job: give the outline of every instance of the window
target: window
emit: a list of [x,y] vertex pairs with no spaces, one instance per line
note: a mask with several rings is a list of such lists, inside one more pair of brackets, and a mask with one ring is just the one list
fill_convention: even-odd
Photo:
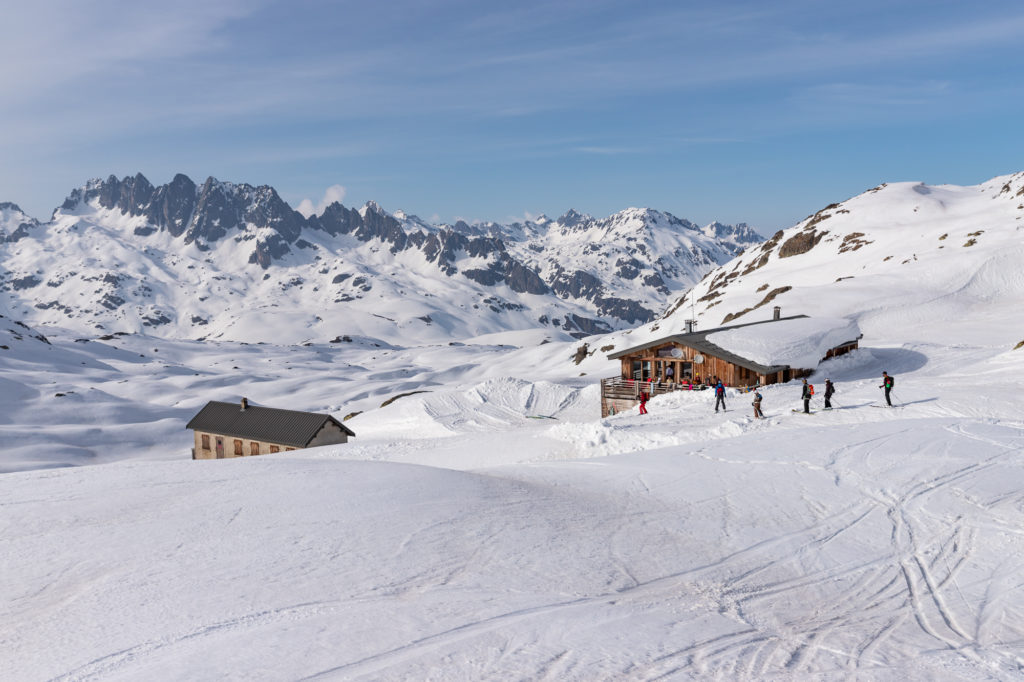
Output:
[[243,444],[241,440],[236,439],[234,442],[234,456],[243,456]]
[[269,452],[271,453],[275,453],[280,452],[280,450],[279,446],[275,445],[270,445],[269,448]]
[[204,450],[210,450],[210,436],[205,434],[201,436],[201,448]]
[[260,455],[260,446],[259,442],[250,442],[250,455]]

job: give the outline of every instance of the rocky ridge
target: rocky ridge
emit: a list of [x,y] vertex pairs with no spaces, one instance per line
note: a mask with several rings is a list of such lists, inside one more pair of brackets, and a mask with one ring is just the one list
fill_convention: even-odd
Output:
[[[467,333],[545,326],[579,336],[633,325],[654,319],[672,293],[683,289],[761,238],[746,225],[728,226],[715,223],[705,227],[650,209],[629,209],[600,220],[571,210],[557,219],[542,218],[505,225],[495,223],[432,225],[401,210],[391,214],[372,201],[357,210],[335,202],[308,219],[290,207],[272,187],[222,182],[210,177],[200,184],[181,174],[159,187],[140,175],[91,181],[73,191],[45,224],[24,215],[14,204],[0,204],[0,237],[8,250],[0,283],[13,300],[7,308],[35,324],[83,326],[106,330],[156,330],[186,336],[206,336],[214,319],[239,318],[241,305],[222,297],[240,296],[251,309],[257,294],[260,308],[306,309],[314,321],[328,314],[384,308],[401,317],[405,310],[380,300],[392,296],[413,300],[414,317],[455,318],[461,310],[487,310],[501,318],[464,326]],[[68,261],[74,253],[82,259],[78,264]]]

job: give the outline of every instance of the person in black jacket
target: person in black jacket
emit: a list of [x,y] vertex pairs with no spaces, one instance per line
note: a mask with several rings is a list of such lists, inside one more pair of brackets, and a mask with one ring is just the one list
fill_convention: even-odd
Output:
[[802,379],[802,397],[804,408],[804,413],[810,413],[809,407],[811,398],[812,397],[811,390],[806,379]]
[[825,385],[824,402],[824,409],[832,409],[831,401],[831,397],[835,392],[834,386],[830,379],[826,379]]
[[885,371],[883,371],[883,384],[878,387],[884,388],[884,393],[887,404],[890,408],[893,406],[891,402],[890,395],[894,385],[894,378]]

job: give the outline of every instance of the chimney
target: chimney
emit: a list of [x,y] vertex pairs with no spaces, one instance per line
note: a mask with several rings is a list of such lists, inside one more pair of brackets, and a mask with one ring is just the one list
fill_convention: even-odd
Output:
[[685,320],[685,327],[686,333],[693,333],[696,320],[691,319],[687,319],[689,320]]
[[773,320],[779,320],[781,316],[781,307],[779,306],[774,306],[773,313]]
[[242,397],[240,403],[241,407],[241,411],[245,411],[247,409],[248,405],[248,401],[246,397]]

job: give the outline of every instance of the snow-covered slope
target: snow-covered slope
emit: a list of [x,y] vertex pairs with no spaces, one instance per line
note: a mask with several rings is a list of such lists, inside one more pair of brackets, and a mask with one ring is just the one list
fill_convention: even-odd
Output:
[[0,210],[0,251],[7,271],[0,274],[0,288],[10,292],[6,312],[35,325],[55,325],[84,332],[144,331],[168,338],[203,338],[296,343],[362,335],[393,343],[410,338],[440,341],[511,330],[547,328],[555,339],[630,327],[655,318],[674,295],[760,237],[745,225],[701,227],[650,209],[629,209],[600,221],[571,211],[555,221],[543,218],[527,223],[434,226],[404,212],[389,214],[372,201],[357,211],[335,202],[308,219],[290,208],[272,188],[207,180],[199,186],[183,175],[158,188],[139,176],[93,181],[74,191],[46,224],[35,222],[7,203]]
[[592,340],[592,345],[637,345],[646,339],[685,330],[685,320],[695,317],[699,328],[706,329],[728,324],[770,319],[774,306],[781,306],[783,315],[803,314],[822,317],[848,317],[856,321],[867,337],[889,335],[897,327],[907,327],[942,343],[950,326],[958,323],[977,330],[979,339],[1015,343],[1020,340],[1020,310],[1024,308],[1024,201],[1024,172],[972,186],[929,186],[912,182],[881,185],[849,200],[829,205],[790,229],[780,231],[758,247],[750,249],[735,260],[708,273],[694,288],[674,301],[663,318],[625,334]]

